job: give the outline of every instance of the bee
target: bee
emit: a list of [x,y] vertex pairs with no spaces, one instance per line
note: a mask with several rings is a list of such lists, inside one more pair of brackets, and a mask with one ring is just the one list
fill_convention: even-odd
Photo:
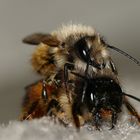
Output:
[[[134,62],[140,66],[140,62],[125,52],[113,46],[108,45],[103,39],[92,27],[81,25],[82,24],[74,25],[73,24],[64,26],[57,30],[52,32],[51,34],[39,33],[32,34],[24,38],[23,41],[25,43],[34,45],[38,45],[31,58],[32,65],[36,72],[44,76],[44,80],[39,81],[31,85],[26,88],[26,93],[25,98],[23,102],[23,110],[21,116],[21,120],[26,120],[30,119],[39,118],[43,116],[54,116],[63,122],[70,121],[68,122],[73,122],[78,129],[83,124],[90,120],[95,120],[95,125],[98,129],[100,117],[103,113],[112,116],[112,129],[115,124],[117,119],[117,115],[121,109],[122,104],[124,103],[132,114],[138,118],[138,114],[129,102],[124,98],[127,96],[134,98],[139,99],[131,95],[123,93],[119,84],[117,70],[109,52],[109,49],[112,49],[124,55]],[[115,101],[110,101],[113,97]],[[110,91],[106,90],[110,87]],[[95,88],[96,85],[99,88]]]
[[115,65],[112,59],[108,49],[112,49],[124,55],[134,62],[138,65],[140,66],[140,62],[136,60],[136,59],[125,52],[113,46],[107,44],[99,34],[92,27],[79,24],[77,25],[72,24],[68,25],[64,25],[59,29],[55,31],[54,30],[51,34],[39,33],[35,33],[28,36],[23,39],[23,42],[28,44],[37,45],[39,45],[38,46],[33,54],[31,59],[32,65],[36,72],[42,75],[51,80],[53,80],[55,76],[62,72],[64,73],[64,77],[60,78],[64,80],[66,86],[67,84],[68,79],[72,79],[73,77],[70,73],[71,71],[75,72],[80,73],[84,75],[88,74],[90,77],[95,76],[98,72],[103,70],[105,67],[105,69],[109,69],[115,73],[113,74],[117,74],[117,70]]
[[90,122],[91,125],[94,125],[99,131],[101,125],[104,120],[109,120],[111,123],[111,129],[113,129],[117,122],[118,117],[122,110],[122,105],[124,104],[132,116],[135,116],[139,123],[140,123],[140,117],[138,113],[134,107],[133,107],[129,101],[126,96],[127,96],[136,100],[140,102],[140,99],[132,95],[130,95],[124,92],[123,91],[121,87],[118,79],[116,75],[109,71],[104,70],[104,75],[100,74],[96,75],[96,77],[93,77],[83,76],[77,73],[72,73],[78,77],[79,77],[75,82],[76,87],[74,93],[75,93],[75,97],[73,99],[72,110],[72,114],[76,128],[79,129],[81,125],[80,120],[78,116],[81,116],[83,119],[85,123]]

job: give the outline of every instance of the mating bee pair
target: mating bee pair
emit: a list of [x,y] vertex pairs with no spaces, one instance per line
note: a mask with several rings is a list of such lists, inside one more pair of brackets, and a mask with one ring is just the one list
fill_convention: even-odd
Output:
[[138,122],[140,122],[140,118],[135,108],[131,105],[126,96],[130,97],[138,101],[140,101],[137,97],[124,93],[121,88],[118,78],[117,70],[111,57],[108,49],[112,49],[117,51],[124,55],[137,64],[140,65],[139,61],[138,61],[130,55],[115,47],[108,45],[98,33],[96,33],[94,29],[88,26],[80,25],[70,25],[64,26],[56,31],[55,31],[50,34],[46,34],[38,33],[27,36],[22,42],[29,44],[38,45],[33,55],[31,61],[35,71],[44,76],[44,80],[39,81],[31,85],[26,88],[27,93],[23,102],[23,108],[21,116],[21,120],[26,120],[30,119],[39,118],[43,116],[49,116],[57,118],[61,122],[66,125],[73,122],[77,128],[87,123],[89,123],[94,126],[98,129],[104,120],[111,121],[111,129],[115,126],[118,116],[121,111],[123,103],[127,108],[130,113],[137,118]]

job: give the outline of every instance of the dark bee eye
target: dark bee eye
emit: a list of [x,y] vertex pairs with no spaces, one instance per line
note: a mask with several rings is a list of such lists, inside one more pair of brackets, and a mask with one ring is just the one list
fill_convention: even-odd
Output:
[[75,47],[77,51],[78,55],[83,61],[88,62],[90,61],[90,51],[87,45],[87,43],[85,39],[86,38],[83,38],[79,40],[75,45]]
[[90,52],[90,50],[87,43],[86,38],[87,38],[89,37],[85,37],[76,42],[74,47],[75,47],[77,54],[81,60],[83,60],[85,62],[89,65],[90,65],[99,69],[101,69],[101,65],[99,64],[95,61],[94,62],[94,58],[93,57],[91,61]]

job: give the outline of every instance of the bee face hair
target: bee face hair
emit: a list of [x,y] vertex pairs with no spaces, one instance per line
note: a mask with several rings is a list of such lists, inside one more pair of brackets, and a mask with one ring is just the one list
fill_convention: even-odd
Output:
[[69,41],[69,40],[68,38],[74,39],[73,40],[72,42],[70,41],[72,44],[75,44],[73,43],[82,37],[87,36],[91,36],[95,35],[95,31],[92,27],[88,26],[85,26],[81,24],[73,25],[75,24],[69,24],[67,25],[63,25],[62,27],[57,30],[53,32],[52,31],[52,35],[53,35],[57,36],[58,40],[63,41],[61,42],[65,41]]
[[[84,73],[86,69],[87,65],[87,61],[94,61],[95,65],[89,64],[90,65],[87,72],[88,74],[92,75],[98,71],[97,65],[101,65],[104,63],[108,64],[104,67],[109,67],[110,69],[109,63],[107,63],[108,59],[110,56],[105,44],[103,43],[102,43],[100,35],[97,33],[95,31],[92,27],[88,26],[85,26],[80,24],[77,25],[70,25],[64,26],[56,31],[53,32],[52,35],[56,36],[59,41],[61,42],[62,46],[60,44],[60,48],[64,47],[63,48],[62,52],[65,54],[67,53],[67,58],[66,56],[65,62],[73,63],[76,71],[79,71],[80,73]],[[58,58],[60,58],[60,60],[64,60],[65,59],[61,59],[61,56],[65,56],[64,55],[60,55],[55,57],[56,62],[59,62],[56,60],[59,60]],[[61,61],[60,63],[58,65],[60,66]],[[89,52],[89,53],[87,52],[88,50]]]

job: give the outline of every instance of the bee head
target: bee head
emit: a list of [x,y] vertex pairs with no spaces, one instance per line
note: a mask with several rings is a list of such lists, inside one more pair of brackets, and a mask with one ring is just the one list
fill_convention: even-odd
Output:
[[[85,106],[89,111],[90,112],[91,112],[97,108],[98,108],[98,110],[102,109],[113,110],[119,111],[122,104],[123,97],[123,93],[120,86],[116,81],[111,78],[105,77],[95,77],[97,78],[92,78],[81,80],[82,83],[80,87],[76,92],[77,92],[77,97],[79,101],[80,99],[81,104]],[[79,84],[78,81],[77,83]]]
[[99,108],[108,109],[112,109],[112,108],[116,110],[119,109],[122,104],[122,92],[121,88],[118,83],[116,83],[113,79],[105,77],[99,77],[101,78],[90,79],[88,80],[88,84],[86,90],[85,99],[87,103],[89,110],[92,109],[94,108],[92,107]]

